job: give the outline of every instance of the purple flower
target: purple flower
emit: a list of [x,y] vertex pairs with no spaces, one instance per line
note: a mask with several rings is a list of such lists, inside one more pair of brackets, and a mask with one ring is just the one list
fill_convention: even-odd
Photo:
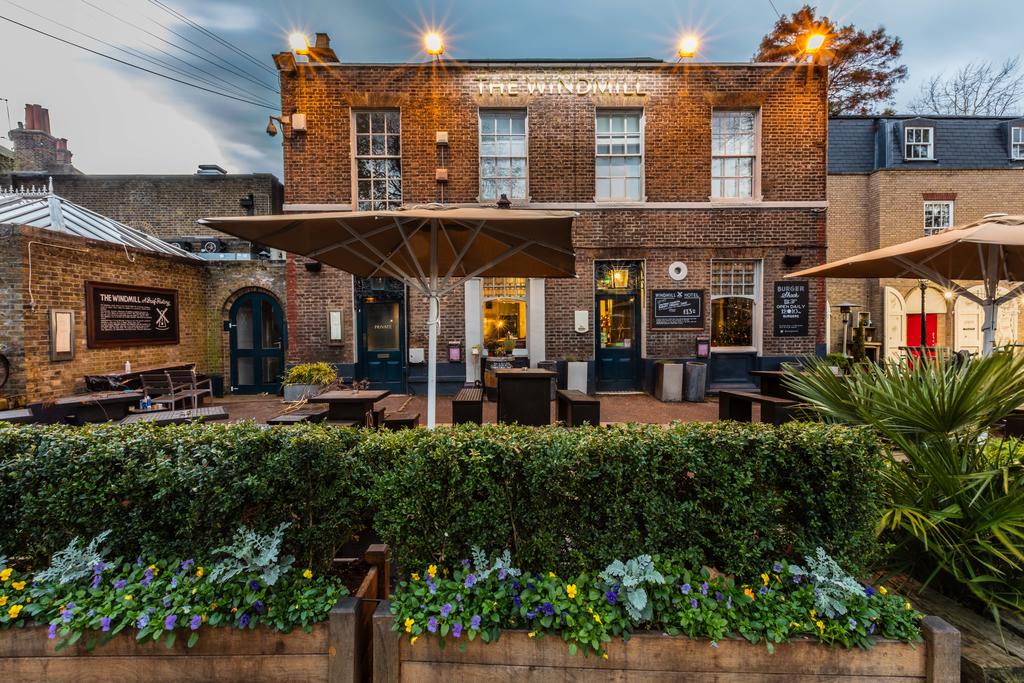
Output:
[[431,595],[437,594],[436,593],[437,589],[437,585],[435,583],[431,582],[432,583],[428,583],[428,590]]
[[763,596],[763,595],[767,594],[769,590],[767,586],[762,586],[759,590],[759,594]]
[[470,621],[470,628],[477,631],[480,627],[481,621],[481,616],[475,614]]
[[137,618],[136,625],[137,629],[145,629],[149,622],[149,618],[148,614],[142,614]]
[[169,608],[170,607],[172,602],[169,596],[165,596],[162,601],[162,603],[165,608]]
[[438,622],[436,617],[431,616],[428,621],[427,628],[430,633],[436,633],[438,628]]
[[178,584],[178,580],[177,576],[172,576],[172,578],[170,584],[171,589],[172,588],[176,588]]
[[476,582],[476,578],[472,573],[466,576],[464,584],[466,588],[472,588]]
[[520,596],[517,595],[513,597],[513,601],[514,605],[517,609],[521,607],[522,602]]
[[100,621],[101,629],[102,632],[108,632],[110,629],[111,617],[102,617]]
[[869,633],[873,635],[875,631],[876,625],[873,621],[869,627]]
[[102,578],[100,573],[94,573],[92,581],[92,585],[91,583],[93,589],[97,589],[101,582],[101,578]]
[[793,577],[792,582],[794,584],[800,584],[801,582],[801,576],[797,575]]
[[461,564],[463,568],[468,568],[470,565],[470,561],[467,559],[461,559]]
[[260,600],[256,600],[253,604],[254,611],[258,614],[263,614],[265,610],[265,604]]
[[142,556],[137,556],[136,563],[136,565],[140,567],[143,565],[143,561],[141,557]]
[[685,595],[689,594],[691,590],[691,585],[688,583],[684,583],[680,588],[681,592]]
[[147,587],[149,586],[153,578],[153,574],[154,574],[152,569],[147,568],[145,572],[144,577],[140,582],[141,585]]
[[548,616],[552,616],[554,613],[554,608],[551,602],[544,602],[541,607],[541,611]]
[[507,576],[507,570],[503,567],[499,569],[498,576],[499,580],[500,580],[504,581]]
[[700,591],[703,596],[707,596],[708,594],[709,589],[709,585],[705,580],[701,585],[701,591]]
[[853,618],[849,618],[848,623],[850,631],[851,630],[855,629],[857,625],[857,621]]
[[526,616],[529,620],[533,620],[536,616],[536,611],[530,610],[531,611],[527,611]]
[[521,584],[517,581],[512,581],[512,586],[515,591],[520,591],[523,589],[522,588]]
[[456,638],[460,638],[463,628],[461,622],[458,622],[453,625],[451,633]]
[[238,624],[239,628],[246,628],[250,622],[250,616],[246,613],[242,613],[238,620]]
[[732,603],[731,596],[729,596],[727,602],[727,608],[730,609],[732,608]]
[[261,587],[260,583],[257,581],[254,580],[250,581],[249,586],[252,591],[258,591]]
[[772,568],[774,573],[778,574],[782,572],[783,568],[781,564],[779,563],[775,563]]
[[53,622],[50,626],[48,630],[48,638],[52,640],[56,638],[57,632],[57,624]]
[[70,623],[73,618],[73,613],[71,609],[66,609],[61,616],[63,623]]
[[697,609],[699,605],[698,600],[695,598],[691,598],[690,601],[691,606],[693,609]]
[[114,586],[115,590],[119,591],[124,589],[127,583],[127,581],[123,579],[120,579],[115,582]]
[[870,586],[865,586],[864,590],[866,597],[870,598],[874,596],[876,592],[874,588]]
[[719,591],[716,590],[714,596],[715,600],[719,602],[721,602],[724,598],[723,594]]
[[527,587],[528,590],[533,591],[535,592],[536,590],[535,584],[532,582],[528,582]]
[[194,631],[199,629],[202,623],[202,617],[199,615],[194,615],[191,619],[189,625],[190,630]]
[[450,603],[446,603],[440,607],[440,614],[442,618],[447,617],[450,613],[453,607]]
[[176,627],[177,616],[173,614],[166,616],[164,623],[165,630],[172,630]]
[[180,571],[187,571],[190,567],[194,565],[194,559],[188,559],[180,563]]
[[606,599],[609,605],[615,606],[617,600],[617,592],[614,588],[606,592]]

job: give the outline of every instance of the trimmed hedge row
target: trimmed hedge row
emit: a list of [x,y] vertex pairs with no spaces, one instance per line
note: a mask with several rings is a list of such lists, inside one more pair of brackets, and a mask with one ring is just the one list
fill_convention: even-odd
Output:
[[578,572],[645,552],[687,557],[730,573],[753,575],[779,557],[800,557],[821,545],[847,568],[865,567],[879,552],[874,535],[883,468],[876,441],[867,431],[819,424],[791,424],[780,427],[725,422],[568,429],[495,425],[379,432],[307,425],[267,429],[248,423],[226,425],[45,427],[0,426],[0,551],[41,565],[73,536],[90,537],[110,527],[114,555],[142,551],[195,556],[227,542],[241,523],[264,530],[289,520],[288,549],[306,564],[323,568],[352,534],[371,522],[406,567],[456,563],[476,544],[490,552],[511,548],[517,565],[530,570]]

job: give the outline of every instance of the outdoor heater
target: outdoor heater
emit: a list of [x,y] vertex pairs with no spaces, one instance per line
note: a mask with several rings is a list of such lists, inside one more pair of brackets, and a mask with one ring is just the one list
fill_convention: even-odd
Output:
[[839,308],[843,325],[843,336],[842,351],[844,356],[847,355],[847,346],[849,326],[852,319],[852,309],[861,307],[860,304],[847,302],[839,304]]

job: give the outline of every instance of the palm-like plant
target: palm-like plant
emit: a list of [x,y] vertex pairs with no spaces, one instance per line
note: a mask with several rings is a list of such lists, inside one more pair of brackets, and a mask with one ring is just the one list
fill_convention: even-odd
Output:
[[787,388],[825,420],[873,427],[890,445],[886,480],[889,499],[879,526],[879,533],[896,532],[899,546],[918,567],[928,560],[926,583],[943,571],[989,605],[998,620],[1000,607],[1024,612],[1024,467],[1015,442],[988,438],[991,426],[1024,402],[1024,354],[999,353],[960,363],[943,361],[859,366],[849,375],[838,377],[821,361],[809,362],[806,371],[786,377]]

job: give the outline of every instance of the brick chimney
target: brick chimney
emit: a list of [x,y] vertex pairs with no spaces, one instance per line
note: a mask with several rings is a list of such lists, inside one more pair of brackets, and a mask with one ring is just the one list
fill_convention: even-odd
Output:
[[67,139],[63,138],[57,139],[51,133],[48,109],[38,104],[25,104],[25,123],[19,123],[18,128],[9,133],[14,146],[15,164],[16,171],[33,171],[57,174],[66,174],[79,173],[72,165],[72,154],[69,150]]

